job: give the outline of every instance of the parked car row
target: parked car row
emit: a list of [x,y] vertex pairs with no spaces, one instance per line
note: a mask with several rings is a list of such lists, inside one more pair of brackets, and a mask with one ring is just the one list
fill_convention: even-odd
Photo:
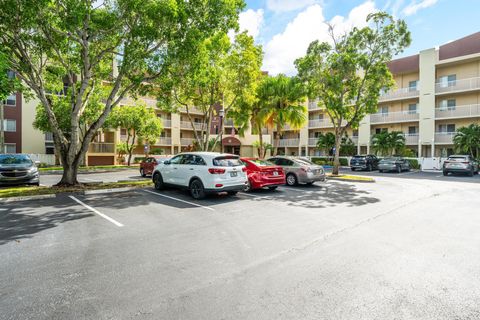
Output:
[[310,185],[317,181],[326,181],[325,172],[322,166],[314,164],[306,159],[279,156],[264,160],[253,158],[241,158],[235,155],[210,152],[193,152],[179,154],[170,159],[159,157],[149,157],[142,162],[140,170],[141,175],[152,174],[152,179],[157,190],[161,190],[167,186],[189,190],[192,197],[196,199],[202,199],[209,193],[226,192],[232,196],[241,191],[250,191],[256,189],[267,188],[274,191],[278,186],[286,184],[292,186],[302,183]]

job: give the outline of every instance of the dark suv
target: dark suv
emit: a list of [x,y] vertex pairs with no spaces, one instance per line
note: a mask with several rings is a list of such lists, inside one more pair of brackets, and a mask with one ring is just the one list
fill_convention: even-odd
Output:
[[378,169],[378,167],[379,159],[374,155],[357,155],[351,158],[350,164],[351,170],[354,171],[358,169],[361,170],[365,170],[370,171]]
[[478,174],[479,170],[479,165],[477,161],[469,155],[451,155],[444,161],[443,168],[443,175],[446,176],[450,173],[465,173],[470,176],[473,176],[474,174]]

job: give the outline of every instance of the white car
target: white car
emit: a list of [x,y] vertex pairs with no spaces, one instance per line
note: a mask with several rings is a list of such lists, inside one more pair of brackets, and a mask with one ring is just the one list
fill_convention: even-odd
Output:
[[239,156],[212,152],[191,152],[179,154],[155,167],[152,177],[156,190],[160,190],[167,186],[173,186],[189,190],[192,197],[196,199],[201,199],[205,197],[207,193],[228,192],[229,195],[234,195],[239,191],[243,191],[247,183],[246,169]]

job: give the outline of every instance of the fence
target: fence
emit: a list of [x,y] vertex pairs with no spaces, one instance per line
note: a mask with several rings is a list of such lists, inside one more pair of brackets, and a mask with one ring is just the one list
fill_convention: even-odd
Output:
[[53,154],[28,154],[32,160],[33,161],[38,161],[41,163],[49,165],[55,165],[55,155]]

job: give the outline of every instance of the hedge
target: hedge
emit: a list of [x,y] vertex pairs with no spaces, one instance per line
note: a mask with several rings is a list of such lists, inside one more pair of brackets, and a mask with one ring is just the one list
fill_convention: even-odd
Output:
[[[332,165],[333,167],[333,159],[330,157],[323,157],[319,156],[321,157],[311,157],[311,161],[316,164],[321,165]],[[340,164],[342,166],[347,166],[349,165],[348,158],[342,157],[339,158]]]
[[411,168],[414,169],[420,169],[420,165],[417,159],[412,159],[408,158],[406,159],[409,163]]

